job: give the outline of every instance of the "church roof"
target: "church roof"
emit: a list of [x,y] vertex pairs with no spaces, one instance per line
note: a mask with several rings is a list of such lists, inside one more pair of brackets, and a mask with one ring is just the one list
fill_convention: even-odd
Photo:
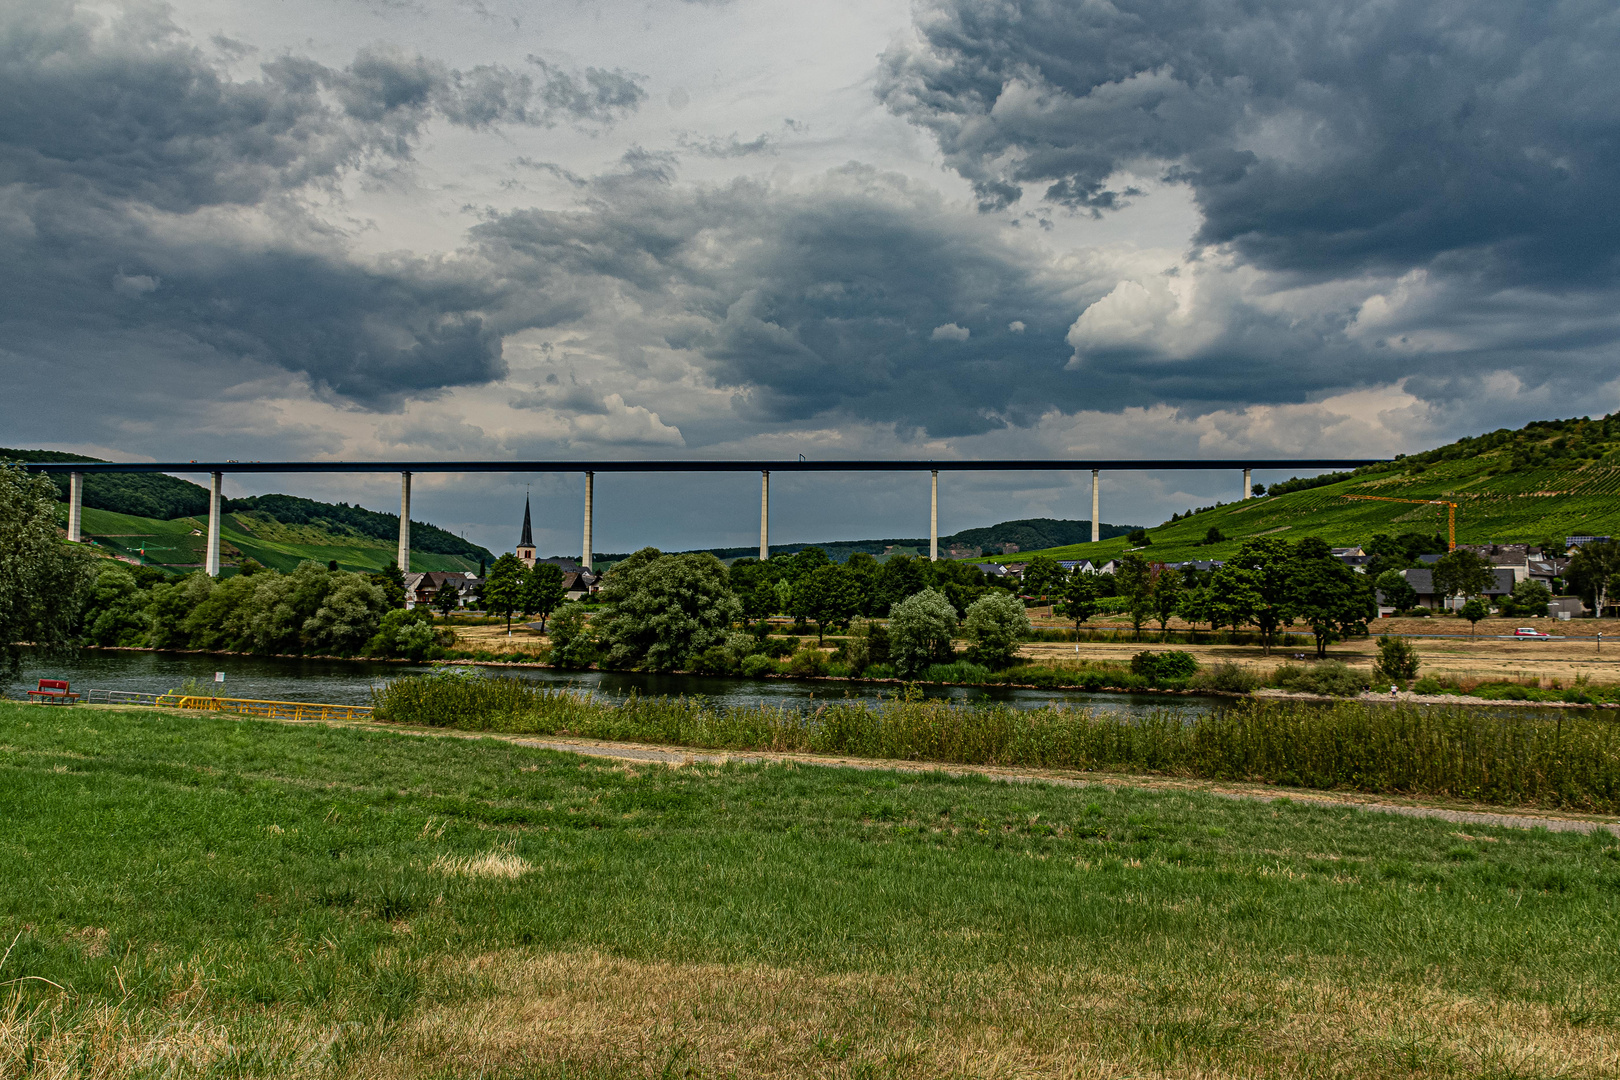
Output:
[[530,507],[528,496],[526,494],[524,515],[520,540],[518,547],[533,547]]

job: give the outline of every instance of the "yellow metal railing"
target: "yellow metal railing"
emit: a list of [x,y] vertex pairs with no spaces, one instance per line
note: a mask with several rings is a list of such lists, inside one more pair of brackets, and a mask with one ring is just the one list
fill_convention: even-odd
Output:
[[373,709],[369,706],[347,705],[241,699],[167,694],[158,696],[155,704],[159,706],[222,712],[277,720],[312,721],[332,720],[349,721],[370,719]]

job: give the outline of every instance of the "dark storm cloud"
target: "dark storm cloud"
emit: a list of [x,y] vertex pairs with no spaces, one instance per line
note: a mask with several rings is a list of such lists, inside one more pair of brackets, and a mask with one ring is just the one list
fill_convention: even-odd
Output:
[[1117,173],[1161,171],[1191,186],[1204,217],[1202,241],[1232,244],[1261,265],[1322,273],[1419,265],[1452,252],[1484,259],[1498,280],[1569,283],[1614,276],[1620,237],[1620,96],[1613,93],[1620,15],[1612,3],[1589,0],[1552,4],[1531,0],[1397,0],[1391,3],[1198,0],[1117,0],[1111,3],[1046,0],[931,0],[918,17],[921,43],[886,55],[882,96],[893,110],[934,132],[949,164],[972,182],[985,206],[1009,206],[1032,184],[1048,200],[1079,209],[1109,210],[1131,196],[1110,183]]
[[[1347,347],[1323,348],[1323,325],[1244,312],[1198,354],[1175,361],[1120,347],[1076,368],[1065,335],[1077,312],[1115,286],[1113,277],[1079,281],[1052,271],[1031,249],[1009,241],[1005,227],[958,213],[935,192],[857,165],[837,170],[817,182],[786,188],[749,180],[712,187],[676,185],[667,159],[638,151],[619,172],[588,182],[586,207],[572,213],[532,210],[494,215],[473,231],[476,248],[521,294],[610,298],[616,320],[637,311],[645,337],[700,357],[709,378],[736,391],[734,405],[745,418],[774,423],[843,416],[895,425],[902,431],[948,437],[1031,423],[1051,409],[1106,409],[1164,401],[1210,406],[1237,401],[1297,400],[1310,392],[1344,384]],[[1360,365],[1361,373],[1399,378],[1405,363],[1389,356]],[[1298,364],[1304,349],[1321,356],[1319,367]]]
[[[522,72],[489,65],[462,72],[421,57],[368,48],[341,71],[290,55],[261,65],[257,79],[233,80],[160,15],[139,7],[106,24],[69,5],[44,5],[0,19],[0,316],[15,343],[70,330],[110,336],[159,334],[218,356],[264,362],[307,376],[317,390],[377,407],[449,386],[484,382],[504,375],[500,335],[513,327],[486,313],[501,297],[485,266],[403,257],[364,267],[346,258],[287,198],[375,162],[405,162],[424,125],[436,119],[476,129],[496,124],[603,124],[634,108],[643,94],[633,76],[591,69],[576,75],[536,59]],[[259,209],[291,230],[271,241],[201,211]],[[542,324],[559,310],[542,302],[525,311],[523,325]]]

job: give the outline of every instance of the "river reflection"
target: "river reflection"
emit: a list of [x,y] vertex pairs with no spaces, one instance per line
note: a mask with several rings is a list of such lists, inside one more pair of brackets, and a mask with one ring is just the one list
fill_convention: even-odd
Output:
[[[66,678],[77,692],[96,689],[163,693],[178,687],[188,679],[198,679],[228,697],[368,705],[372,688],[404,675],[430,670],[427,666],[375,662],[123,651],[83,650],[70,660],[25,659],[21,677],[9,686],[7,697],[19,698],[41,678]],[[764,705],[808,709],[830,699],[850,698],[871,701],[896,693],[897,686],[831,680],[753,679],[623,672],[575,672],[544,669],[482,668],[485,672],[507,674],[542,684],[612,697],[636,693],[646,696],[702,696],[724,705]],[[1188,695],[1159,695],[1022,689],[925,686],[921,691],[928,697],[999,703],[1022,709],[1061,703],[1135,715],[1163,709],[1202,714],[1226,699]],[[215,672],[224,674],[223,683],[214,683]]]

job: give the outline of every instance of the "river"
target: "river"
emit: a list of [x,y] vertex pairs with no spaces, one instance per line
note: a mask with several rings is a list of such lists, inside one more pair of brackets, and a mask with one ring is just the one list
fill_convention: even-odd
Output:
[[[77,693],[92,689],[165,693],[189,679],[196,679],[224,697],[345,704],[369,704],[372,688],[404,675],[430,670],[427,666],[377,662],[86,649],[67,661],[25,657],[21,677],[10,684],[6,697],[19,698],[41,678],[67,679]],[[723,705],[766,705],[811,708],[824,700],[848,697],[870,701],[895,693],[895,685],[826,680],[757,679],[619,672],[483,668],[490,673],[507,674],[551,686],[611,697],[637,693],[646,696],[701,696]],[[1059,703],[1088,706],[1131,716],[1164,709],[1201,713],[1225,703],[1226,699],[1196,695],[1163,695],[1044,690],[997,687],[924,686],[924,695],[961,701],[997,702],[1022,709]],[[223,681],[215,683],[215,673],[223,673]]]

